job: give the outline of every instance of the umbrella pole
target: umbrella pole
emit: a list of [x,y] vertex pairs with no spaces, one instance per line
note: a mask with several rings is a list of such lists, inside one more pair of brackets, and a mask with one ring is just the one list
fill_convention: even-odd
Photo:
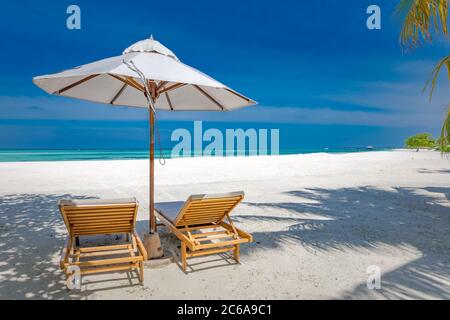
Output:
[[150,161],[149,166],[149,211],[150,209],[149,216],[149,233],[152,234],[156,232],[156,221],[154,213],[154,115],[153,111],[149,109],[149,130],[150,134],[149,157]]
[[164,254],[159,236],[156,230],[156,220],[154,212],[154,128],[155,116],[152,110],[149,107],[149,134],[150,138],[149,147],[149,159],[150,157],[149,166],[149,233],[145,234],[143,243],[145,248],[147,252],[147,256],[149,260],[154,259],[161,258]]

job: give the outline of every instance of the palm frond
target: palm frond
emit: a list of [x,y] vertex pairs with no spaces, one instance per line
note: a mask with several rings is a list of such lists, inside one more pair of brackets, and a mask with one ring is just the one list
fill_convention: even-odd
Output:
[[438,139],[439,147],[442,153],[446,153],[450,152],[450,104],[448,104],[447,108],[447,112],[445,116],[443,126],[442,126],[440,138]]
[[420,44],[422,40],[425,41],[431,41],[433,28],[436,33],[441,33],[446,36],[448,36],[448,29],[447,25],[448,9],[449,0],[401,0],[397,6],[396,11],[396,15],[405,14],[405,18],[400,35],[400,43],[405,46],[414,47]]
[[448,55],[440,60],[438,64],[436,65],[432,71],[432,72],[423,89],[423,93],[424,92],[430,87],[430,92],[429,99],[431,100],[436,84],[437,79],[440,73],[443,66],[447,69],[447,74],[449,82],[450,84],[450,55]]

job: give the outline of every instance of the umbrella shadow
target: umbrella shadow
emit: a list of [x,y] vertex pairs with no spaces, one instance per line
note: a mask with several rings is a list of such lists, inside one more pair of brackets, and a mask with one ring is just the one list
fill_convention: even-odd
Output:
[[420,173],[450,173],[450,169],[438,169],[434,170],[425,168],[420,168],[422,169],[416,170]]
[[[407,249],[412,247],[421,252],[422,257],[383,276],[384,291],[378,293],[387,298],[404,297],[417,298],[420,291],[423,296],[439,298],[448,298],[450,294],[450,261],[448,237],[450,230],[450,205],[449,200],[450,188],[441,187],[409,188],[395,188],[385,190],[369,187],[333,189],[313,188],[289,191],[284,193],[297,201],[276,203],[257,203],[245,202],[247,206],[262,209],[266,212],[274,212],[274,215],[241,215],[233,217],[240,223],[268,221],[286,225],[281,230],[253,233],[257,246],[243,250],[242,254],[249,254],[252,250],[280,248],[288,244],[302,245],[306,250],[326,252],[332,250],[345,251],[350,249],[356,251],[375,250],[381,247],[390,246]],[[348,296],[360,296],[368,290],[364,282]],[[439,197],[428,193],[440,193]]]
[[[62,199],[92,199],[93,197],[65,194],[11,194],[0,197],[0,299],[50,299],[83,298],[98,290],[67,290],[65,277],[59,267],[60,254],[67,238],[67,231],[58,209],[57,202]],[[87,284],[95,283],[94,276],[89,276]]]

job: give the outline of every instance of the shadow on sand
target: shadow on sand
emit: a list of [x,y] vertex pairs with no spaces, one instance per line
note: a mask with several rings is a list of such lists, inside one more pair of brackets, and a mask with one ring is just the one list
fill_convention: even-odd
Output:
[[[67,232],[57,206],[59,200],[68,198],[77,199],[89,199],[93,197],[66,194],[60,195],[32,194],[21,194],[19,195],[8,195],[0,197],[0,299],[48,299],[81,298],[93,293],[91,290],[71,291],[66,290],[65,278],[59,267],[59,261],[61,250],[65,244]],[[126,277],[128,286],[137,275],[127,273]],[[96,283],[89,279],[88,284]],[[111,286],[105,289],[115,288]]]
[[284,211],[284,216],[278,213],[274,216],[250,215],[233,216],[242,225],[248,220],[286,223],[290,226],[283,231],[267,232],[253,232],[254,238],[260,248],[277,248],[284,244],[295,242],[310,250],[326,251],[333,250],[374,250],[382,246],[391,246],[409,249],[413,248],[421,252],[421,257],[397,269],[382,275],[382,290],[376,291],[368,290],[365,282],[347,293],[342,297],[351,298],[410,298],[414,299],[427,298],[450,299],[450,293],[450,188],[439,187],[413,188],[396,188],[385,190],[368,187],[355,188],[328,189],[314,188],[285,192],[299,201],[276,203],[246,203],[249,207],[267,208],[275,212]]
[[[382,275],[382,290],[376,292],[368,291],[364,282],[341,297],[356,298],[382,297],[387,298],[450,298],[450,247],[449,243],[450,225],[450,188],[439,187],[413,188],[395,188],[387,191],[368,187],[356,188],[326,189],[314,188],[289,191],[285,193],[294,200],[290,202],[272,203],[245,203],[248,207],[269,209],[270,215],[234,215],[234,219],[244,228],[247,221],[272,221],[289,224],[288,229],[253,233],[255,242],[242,247],[241,255],[251,254],[254,249],[280,248],[283,244],[293,242],[308,249],[324,251],[335,250],[372,250],[385,245],[421,251],[422,257]],[[18,194],[0,197],[0,299],[21,299],[25,298],[44,299],[83,298],[96,291],[68,292],[65,288],[64,278],[58,266],[59,255],[66,238],[66,230],[57,208],[57,201],[63,198],[85,199],[90,197],[71,195]],[[148,221],[138,221],[138,231],[146,226]],[[180,242],[172,239],[172,247]]]

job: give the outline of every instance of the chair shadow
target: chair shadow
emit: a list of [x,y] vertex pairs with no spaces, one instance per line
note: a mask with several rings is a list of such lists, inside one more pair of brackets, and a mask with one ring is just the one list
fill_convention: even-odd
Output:
[[[179,256],[175,263],[180,269],[183,272],[186,274],[192,274],[197,272],[209,270],[226,268],[226,267],[239,265],[239,262],[237,262],[233,259],[232,255],[222,254],[215,254],[217,255],[212,255],[204,257],[194,257],[187,260],[187,270],[183,271],[182,266],[181,260]],[[207,265],[203,267],[197,267],[201,265]],[[200,259],[204,260],[195,262],[195,261]],[[211,265],[216,262],[220,262],[217,264]],[[213,258],[217,256],[219,258]]]

